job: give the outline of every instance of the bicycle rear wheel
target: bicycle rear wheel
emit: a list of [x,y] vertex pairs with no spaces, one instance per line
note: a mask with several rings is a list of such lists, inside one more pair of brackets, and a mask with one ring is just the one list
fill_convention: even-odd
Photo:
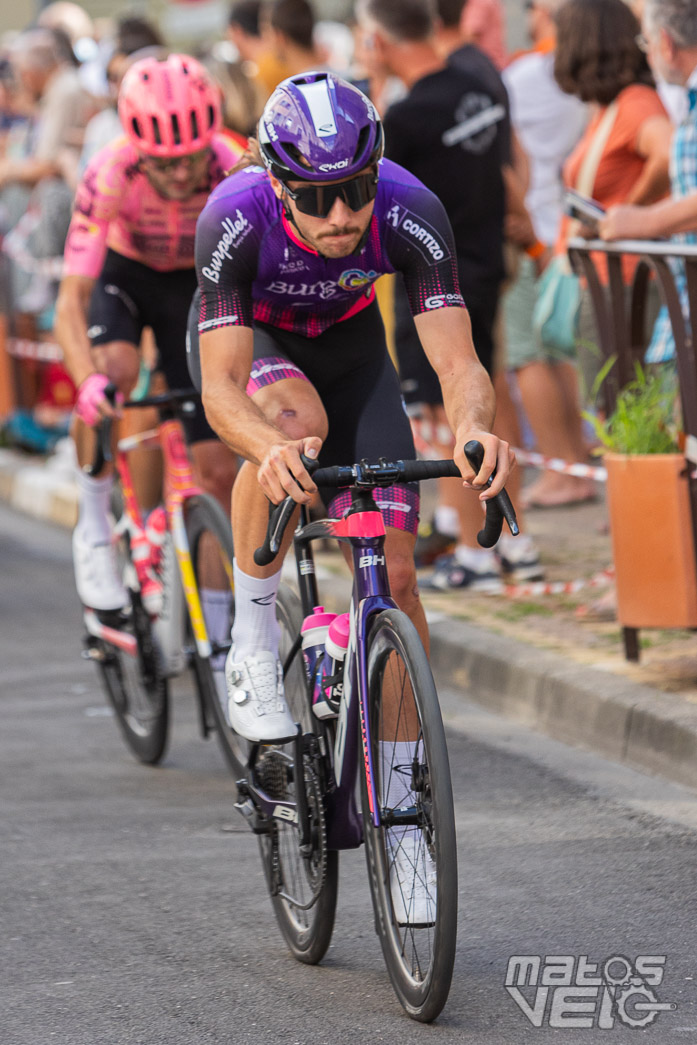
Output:
[[405,614],[395,608],[377,615],[368,642],[368,680],[373,774],[381,824],[375,827],[371,811],[365,771],[361,773],[363,818],[366,853],[376,925],[391,982],[402,1005],[412,1018],[425,1022],[433,1020],[443,1008],[449,992],[455,959],[457,907],[457,860],[453,802],[447,748],[436,690],[427,657],[415,628]]
[[212,721],[224,756],[236,779],[244,775],[248,752],[248,742],[233,731],[228,724],[226,716],[227,696],[224,669],[226,656],[230,646],[230,632],[234,616],[233,565],[234,550],[230,523],[217,501],[204,493],[186,503],[186,529],[195,581],[200,600],[205,629],[213,651],[210,657],[202,657],[196,645],[192,620],[188,620],[189,639],[192,647],[192,664],[200,699],[205,712]]
[[167,681],[162,677],[157,652],[153,640],[150,619],[141,602],[139,593],[132,593],[132,607],[128,623],[119,630],[135,639],[135,649],[133,655],[103,640],[97,640],[95,645],[98,652],[97,662],[106,692],[115,713],[120,730],[129,748],[138,759],[147,764],[155,764],[163,757],[168,738],[169,704]]
[[[268,832],[259,836],[262,859],[275,915],[282,934],[291,952],[298,961],[314,965],[322,959],[330,943],[333,930],[338,889],[338,853],[327,849],[321,758],[318,749],[304,754],[302,769],[310,816],[311,838],[309,851],[304,855],[300,851],[300,838],[297,823],[271,820]],[[301,724],[303,733],[312,733],[319,725],[310,709],[303,662],[298,640],[303,617],[299,599],[291,590],[282,585],[277,596],[277,618],[281,627],[279,655],[284,666],[285,694],[293,719]],[[291,743],[283,748],[270,746],[262,752],[256,769],[263,789],[273,797],[296,801],[294,747]]]

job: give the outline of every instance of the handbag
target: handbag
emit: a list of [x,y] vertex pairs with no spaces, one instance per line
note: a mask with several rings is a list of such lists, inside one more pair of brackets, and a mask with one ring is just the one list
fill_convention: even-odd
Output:
[[[553,257],[540,278],[537,295],[532,314],[532,325],[544,347],[552,353],[568,355],[574,351],[578,327],[578,319],[581,301],[581,279],[572,271],[567,253],[562,253]],[[599,163],[617,114],[618,104],[616,100],[609,105],[600,121],[581,165],[576,185],[577,191],[586,196],[591,196]],[[576,234],[580,225],[578,221],[569,224],[568,239]]]

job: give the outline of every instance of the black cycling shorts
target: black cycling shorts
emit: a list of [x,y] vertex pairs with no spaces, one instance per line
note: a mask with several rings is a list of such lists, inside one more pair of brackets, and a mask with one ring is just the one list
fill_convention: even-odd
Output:
[[[116,341],[124,341],[139,346],[144,326],[152,328],[158,351],[158,369],[162,371],[170,389],[186,389],[192,386],[186,360],[186,329],[189,306],[196,287],[195,269],[174,270],[169,272],[159,272],[109,249],[102,271],[91,296],[88,320],[88,335],[93,347]],[[195,413],[182,420],[190,444],[218,438],[207,421],[199,397]]]
[[[319,456],[320,466],[350,464],[365,458],[374,462],[381,456],[391,460],[414,459],[415,452],[410,423],[405,411],[397,375],[387,350],[384,328],[377,303],[372,303],[354,316],[333,325],[317,337],[311,338],[260,322],[254,324],[254,364],[247,390],[250,395],[261,386],[289,377],[306,378],[317,391],[328,417],[329,430]],[[387,525],[416,534],[418,524],[418,484],[406,484],[375,492]],[[189,336],[189,368],[194,385],[200,389],[200,368],[197,327],[198,313],[195,300],[190,313]],[[336,517],[350,504],[350,495],[330,490],[319,490],[329,513]]]

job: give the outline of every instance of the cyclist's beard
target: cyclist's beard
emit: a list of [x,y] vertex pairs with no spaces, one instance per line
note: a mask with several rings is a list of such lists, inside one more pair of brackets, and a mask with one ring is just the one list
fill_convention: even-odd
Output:
[[[300,227],[286,200],[282,199],[282,203],[286,219],[292,224],[305,242],[322,256],[330,259],[346,257],[359,252],[362,248],[370,222],[364,231],[359,225],[351,225],[333,228],[331,232],[313,235]],[[344,234],[353,236],[351,240],[344,244],[333,241],[333,237]]]

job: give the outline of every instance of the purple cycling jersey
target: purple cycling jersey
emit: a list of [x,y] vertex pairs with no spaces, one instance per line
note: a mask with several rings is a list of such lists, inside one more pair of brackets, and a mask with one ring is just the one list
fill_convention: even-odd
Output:
[[465,307],[459,288],[454,245],[448,218],[439,199],[407,171],[386,159],[379,164],[378,191],[368,232],[361,249],[345,258],[328,259],[302,244],[273,191],[266,171],[255,166],[228,177],[212,194],[198,220],[196,236],[196,265],[201,297],[199,332],[230,325],[251,327],[254,319],[311,338],[366,307],[374,297],[373,283],[384,273],[402,272],[413,315],[444,307]]

